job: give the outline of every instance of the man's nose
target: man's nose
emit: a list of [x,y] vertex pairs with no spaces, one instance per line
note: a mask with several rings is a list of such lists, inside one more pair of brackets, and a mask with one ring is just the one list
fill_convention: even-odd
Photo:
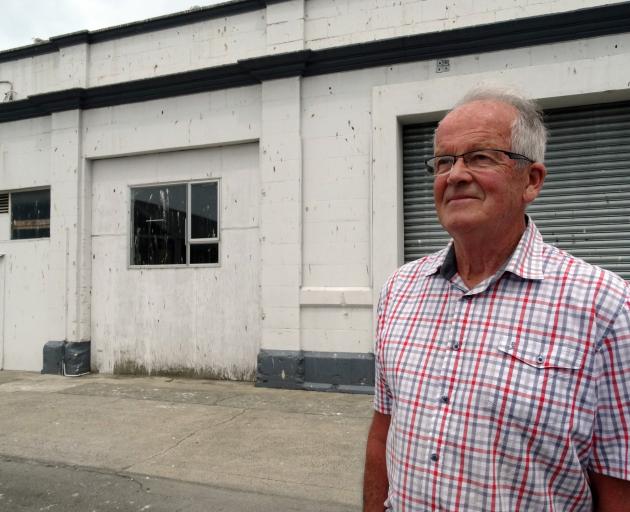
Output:
[[447,176],[448,183],[455,183],[465,181],[470,181],[472,178],[470,169],[467,166],[462,156],[457,156]]

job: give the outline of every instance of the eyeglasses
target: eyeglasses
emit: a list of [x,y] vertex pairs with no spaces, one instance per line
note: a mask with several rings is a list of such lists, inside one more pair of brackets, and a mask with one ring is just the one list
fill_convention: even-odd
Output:
[[523,155],[499,149],[480,149],[457,155],[446,155],[436,156],[425,161],[428,172],[437,176],[446,174],[451,171],[458,158],[462,158],[465,165],[471,171],[483,171],[497,166],[504,162],[504,155],[513,160],[522,160],[531,163],[535,161]]

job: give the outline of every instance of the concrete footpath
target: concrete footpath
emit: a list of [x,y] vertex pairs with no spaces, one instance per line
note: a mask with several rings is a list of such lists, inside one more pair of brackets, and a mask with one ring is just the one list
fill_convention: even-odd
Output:
[[245,383],[153,377],[122,377],[91,375],[74,378],[23,372],[0,371],[0,510],[78,510],[97,511],[116,510],[189,511],[204,510],[269,511],[273,510],[332,511],[360,511],[361,486],[364,446],[371,415],[372,396],[264,389]]

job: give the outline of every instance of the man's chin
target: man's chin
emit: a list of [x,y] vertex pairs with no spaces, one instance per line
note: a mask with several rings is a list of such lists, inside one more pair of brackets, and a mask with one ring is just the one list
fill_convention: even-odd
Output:
[[468,230],[481,223],[468,211],[466,212],[457,212],[439,216],[440,223],[449,233],[453,230],[463,229]]
[[458,236],[465,235],[477,230],[481,223],[477,221],[469,214],[463,213],[460,215],[450,215],[445,218],[441,218],[440,221],[444,229],[454,238]]

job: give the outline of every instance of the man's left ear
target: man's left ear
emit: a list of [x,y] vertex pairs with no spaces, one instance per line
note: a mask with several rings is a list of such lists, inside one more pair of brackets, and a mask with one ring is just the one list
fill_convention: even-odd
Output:
[[531,203],[539,194],[542,188],[547,172],[544,164],[536,162],[531,164],[528,171],[528,182],[523,194],[523,198],[526,204]]

